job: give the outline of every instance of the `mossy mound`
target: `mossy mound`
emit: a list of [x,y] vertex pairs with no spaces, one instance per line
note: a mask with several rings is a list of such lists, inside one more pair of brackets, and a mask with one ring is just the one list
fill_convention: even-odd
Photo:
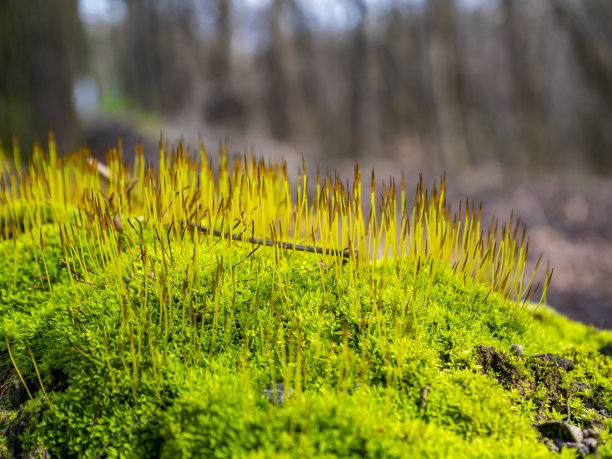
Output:
[[[527,307],[536,289],[522,279],[525,254],[511,222],[498,239],[481,237],[476,218],[461,228],[446,211],[442,190],[420,200],[397,224],[389,203],[396,191],[388,192],[378,227],[374,216],[367,221],[338,188],[317,187],[316,205],[308,206],[306,185],[293,204],[281,169],[246,161],[232,176],[222,155],[220,176],[213,181],[212,169],[193,169],[179,151],[157,176],[145,168],[131,175],[111,156],[107,185],[81,155],[59,161],[55,156],[35,158],[19,189],[4,187],[0,249],[0,324],[7,340],[0,350],[0,431],[4,456],[32,452],[31,457],[204,457],[540,457],[553,455],[532,424],[564,419],[597,437],[599,455],[611,458],[612,359],[598,350],[612,342],[612,334],[569,321],[544,307]],[[372,261],[379,239],[393,255]],[[394,247],[398,227],[408,243]],[[513,354],[511,344],[523,345],[524,356]],[[573,458],[577,450],[564,447],[560,455]],[[294,250],[310,241],[312,250]],[[444,237],[433,230],[446,224]]]

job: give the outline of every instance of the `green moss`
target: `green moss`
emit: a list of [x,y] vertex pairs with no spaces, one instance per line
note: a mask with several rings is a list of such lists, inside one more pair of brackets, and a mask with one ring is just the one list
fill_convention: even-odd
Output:
[[[55,457],[546,457],[551,455],[531,424],[546,419],[568,420],[583,428],[595,428],[606,441],[610,432],[612,358],[597,351],[612,340],[612,333],[577,324],[546,309],[525,307],[526,284],[513,297],[503,275],[492,283],[477,276],[478,267],[451,265],[444,236],[437,251],[423,247],[373,263],[364,255],[330,255],[299,252],[191,232],[175,222],[184,208],[163,207],[181,189],[180,158],[176,158],[167,177],[138,190],[145,203],[128,200],[124,183],[117,181],[104,199],[92,198],[90,191],[54,211],[51,223],[23,227],[0,242],[0,322],[14,361],[34,399],[29,401],[4,344],[0,344],[0,371],[4,386],[0,394],[2,445],[12,454],[43,448]],[[279,172],[263,176],[259,208],[250,201],[248,185],[224,185],[229,173],[222,168],[218,196],[241,195],[240,205],[211,203],[208,209],[220,209],[217,220],[211,218],[208,226],[226,232],[240,225],[240,215],[282,215],[272,231],[282,231],[285,208]],[[324,248],[343,246],[332,238],[334,221],[316,227]],[[573,370],[529,355],[552,354],[573,360]],[[284,397],[271,402],[265,393],[267,387],[285,387]],[[44,168],[50,189],[63,196],[56,176]],[[308,206],[298,198],[294,212],[306,220]],[[182,207],[204,198],[201,192],[181,198]],[[21,419],[24,429],[9,439],[7,431]],[[525,356],[510,353],[511,344],[523,344]],[[511,274],[520,258],[502,262]],[[380,223],[386,235],[394,234],[392,223]],[[483,251],[477,260],[484,266],[488,255]],[[447,216],[430,213],[443,223]],[[133,218],[143,212],[143,223]],[[609,455],[608,443],[600,451]],[[472,248],[482,251],[483,241]],[[240,183],[238,174],[229,183]]]

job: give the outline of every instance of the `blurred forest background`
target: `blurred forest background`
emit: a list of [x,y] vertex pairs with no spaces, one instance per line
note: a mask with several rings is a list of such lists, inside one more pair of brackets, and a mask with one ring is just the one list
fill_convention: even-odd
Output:
[[466,194],[485,202],[485,216],[509,217],[512,208],[527,223],[534,253],[545,252],[555,270],[549,302],[572,317],[612,329],[612,142],[612,2],[604,0],[0,0],[0,138],[7,147],[15,135],[26,152],[36,139],[45,144],[48,130],[54,130],[60,147],[66,151],[87,143],[99,158],[121,136],[128,154],[139,139],[154,158],[160,133],[171,140],[185,139],[195,149],[199,137],[214,149],[219,139],[228,139],[232,149],[243,154],[253,145],[256,152],[280,156],[297,168],[302,152],[310,164],[320,164],[350,179],[354,160],[367,169],[375,164],[378,177],[447,174],[454,209]]

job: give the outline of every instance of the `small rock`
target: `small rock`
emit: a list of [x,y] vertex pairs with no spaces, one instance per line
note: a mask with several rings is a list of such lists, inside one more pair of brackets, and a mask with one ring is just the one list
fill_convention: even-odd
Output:
[[517,356],[522,356],[523,354],[523,346],[519,344],[513,344],[512,343],[511,348]]
[[523,395],[524,395],[527,382],[509,359],[506,358],[504,354],[489,346],[480,346],[476,349],[477,357],[477,364],[482,367],[481,373],[492,371],[497,381],[503,384],[516,389]]
[[538,354],[527,357],[530,358],[535,358],[539,359],[543,361],[549,361],[554,362],[561,368],[565,369],[566,371],[570,371],[574,369],[574,364],[572,360],[563,357],[550,354]]
[[589,454],[589,447],[583,444],[584,443],[575,442],[555,441],[555,443],[561,451],[564,448],[568,448],[575,449],[578,455],[585,456]]
[[612,342],[610,343],[609,343],[600,349],[599,350],[600,353],[606,356],[612,356]]
[[604,404],[600,404],[597,408],[597,409],[601,415],[602,414],[605,417],[609,418],[612,417],[612,412],[611,412],[607,410],[607,406]]
[[[274,403],[274,392],[276,392],[276,398],[278,405],[282,404],[285,400],[285,386],[283,382],[279,383],[276,383],[275,387],[270,383],[263,391],[264,395],[266,395],[270,402]],[[289,390],[287,396],[288,397],[294,392],[293,388],[289,387]]]
[[48,451],[41,447],[37,447],[37,448],[29,452],[25,453],[23,453],[21,457],[24,459],[47,459],[51,457],[51,456],[48,452]]
[[589,449],[589,453],[593,453],[597,450],[600,443],[596,438],[588,437],[590,438],[585,438],[582,443],[584,445]]
[[554,440],[558,439],[566,442],[579,443],[583,442],[583,434],[582,429],[577,426],[564,422],[552,420],[534,425],[534,426],[540,433],[544,437],[550,438]]
[[550,451],[554,453],[558,453],[560,451],[558,446],[549,438],[543,438],[542,442]]
[[11,372],[9,379],[5,382],[3,390],[0,393],[0,404],[4,406],[7,405],[14,408],[18,407],[27,400],[29,399],[27,392],[25,388],[15,372]]
[[585,390],[590,390],[591,386],[588,384],[581,381],[576,380],[571,383],[570,388],[570,393],[574,394],[575,393]]
[[587,428],[589,429],[583,429],[583,437],[586,438],[592,438],[599,439],[600,437],[599,433],[593,429],[591,428]]

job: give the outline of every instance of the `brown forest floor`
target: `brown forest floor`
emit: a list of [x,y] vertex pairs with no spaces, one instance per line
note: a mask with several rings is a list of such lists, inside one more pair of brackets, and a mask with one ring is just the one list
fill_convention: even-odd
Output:
[[541,252],[555,270],[548,296],[549,305],[573,319],[602,328],[612,329],[612,179],[575,180],[554,177],[536,182],[506,179],[498,184],[478,190],[465,190],[476,199],[484,202],[488,212],[502,217],[512,208],[526,224],[530,241],[530,257],[533,261]]

